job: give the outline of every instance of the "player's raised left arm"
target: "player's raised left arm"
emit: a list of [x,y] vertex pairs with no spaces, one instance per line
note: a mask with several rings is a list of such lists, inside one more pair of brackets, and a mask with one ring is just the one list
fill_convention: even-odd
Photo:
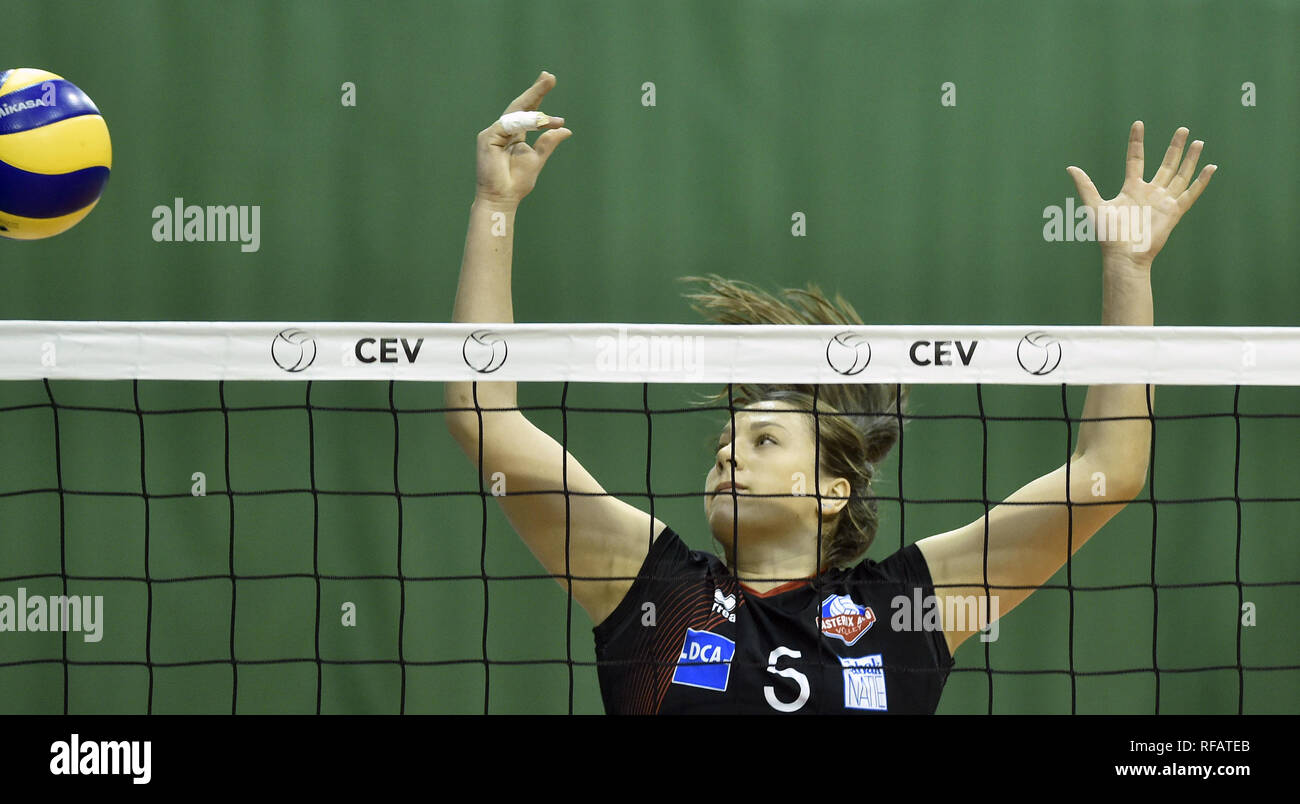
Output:
[[[929,566],[941,612],[960,615],[943,624],[950,651],[1019,604],[1064,566],[1068,558],[1142,490],[1147,472],[1155,389],[1144,385],[1095,385],[1088,389],[1075,449],[1066,465],[1025,485],[984,516],[966,526],[921,540],[918,544]],[[1178,128],[1152,181],[1144,182],[1143,125],[1138,120],[1130,130],[1124,187],[1114,199],[1103,201],[1087,174],[1075,166],[1068,168],[1082,200],[1091,211],[1103,254],[1103,325],[1152,326],[1153,306],[1150,273],[1153,260],[1177,223],[1207,185],[1216,167],[1208,166],[1192,181],[1203,143],[1195,140],[1182,158],[1188,129]],[[1138,226],[1119,227],[1120,217]]]
[[[1077,167],[1068,167],[1081,199],[1092,214],[1103,257],[1102,298],[1102,325],[1153,326],[1151,271],[1153,261],[1184,213],[1188,211],[1211,180],[1217,166],[1211,164],[1195,175],[1204,142],[1193,140],[1184,157],[1183,150],[1189,133],[1187,128],[1176,129],[1160,166],[1150,182],[1144,181],[1143,123],[1137,120],[1131,126],[1126,158],[1125,181],[1117,197],[1105,202],[1085,172]],[[1083,419],[1137,417],[1126,421],[1082,422],[1075,454],[1088,456],[1094,468],[1128,478],[1139,477],[1138,491],[1145,481],[1150,440],[1149,416],[1154,410],[1154,388],[1150,389],[1150,406],[1142,385],[1104,385],[1091,387],[1085,401]]]

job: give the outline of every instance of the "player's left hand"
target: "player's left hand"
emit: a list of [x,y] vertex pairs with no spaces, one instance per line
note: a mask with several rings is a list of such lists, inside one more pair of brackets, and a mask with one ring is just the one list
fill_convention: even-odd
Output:
[[[1160,167],[1150,182],[1144,181],[1143,122],[1135,121],[1130,130],[1124,183],[1118,195],[1111,200],[1103,200],[1092,181],[1082,169],[1072,166],[1066,169],[1074,181],[1080,198],[1094,213],[1094,231],[1103,248],[1103,257],[1129,263],[1136,268],[1147,270],[1184,213],[1192,206],[1208,184],[1218,166],[1208,164],[1192,182],[1203,144],[1200,140],[1192,142],[1185,156],[1182,151],[1190,130],[1184,127],[1176,129]],[[1127,223],[1138,225],[1125,227],[1114,225],[1122,214]]]

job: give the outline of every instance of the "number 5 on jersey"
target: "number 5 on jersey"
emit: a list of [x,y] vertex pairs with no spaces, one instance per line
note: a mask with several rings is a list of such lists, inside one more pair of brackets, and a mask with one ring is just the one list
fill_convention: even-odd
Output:
[[767,702],[775,710],[788,713],[797,711],[805,705],[810,696],[810,685],[807,676],[792,667],[777,668],[778,661],[782,658],[801,659],[801,653],[782,646],[773,650],[769,655],[768,672],[794,681],[798,687],[798,694],[792,701],[784,702],[778,698],[775,688],[770,685],[764,687],[764,695]]

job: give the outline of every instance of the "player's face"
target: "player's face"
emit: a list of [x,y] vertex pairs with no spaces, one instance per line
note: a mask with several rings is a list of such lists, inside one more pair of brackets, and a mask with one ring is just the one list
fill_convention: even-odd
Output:
[[730,543],[738,528],[741,534],[759,537],[796,532],[801,524],[814,523],[817,516],[815,446],[807,414],[795,412],[795,406],[782,401],[762,401],[735,412],[735,438],[729,421],[720,434],[714,460],[706,479],[705,512],[715,537],[724,544]]

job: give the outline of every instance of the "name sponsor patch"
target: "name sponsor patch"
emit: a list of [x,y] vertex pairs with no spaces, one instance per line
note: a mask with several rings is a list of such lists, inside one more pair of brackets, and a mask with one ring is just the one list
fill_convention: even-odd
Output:
[[844,704],[846,708],[882,711],[887,711],[887,696],[882,654],[874,654],[860,657],[839,657],[843,670],[844,696]]
[[729,679],[730,664],[735,652],[735,641],[709,631],[701,631],[688,628],[671,683],[718,691],[726,691]]

